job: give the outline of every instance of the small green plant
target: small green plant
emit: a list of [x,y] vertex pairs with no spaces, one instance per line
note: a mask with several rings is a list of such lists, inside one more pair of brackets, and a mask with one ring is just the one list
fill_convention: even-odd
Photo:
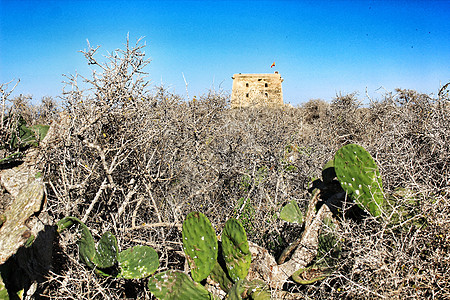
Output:
[[154,273],[159,266],[158,253],[151,247],[138,245],[118,253],[118,247],[116,238],[112,233],[108,232],[104,233],[100,239],[96,249],[94,240],[88,227],[76,217],[65,217],[57,223],[57,231],[59,233],[75,224],[78,224],[81,232],[81,237],[78,242],[79,246],[79,256],[81,261],[91,268],[95,268],[97,274],[105,276],[112,276],[127,279],[138,279],[147,277]]

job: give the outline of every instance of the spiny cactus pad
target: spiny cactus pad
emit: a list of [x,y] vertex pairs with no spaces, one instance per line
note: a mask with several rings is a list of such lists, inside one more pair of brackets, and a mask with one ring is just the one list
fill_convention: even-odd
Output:
[[249,247],[245,230],[239,221],[231,217],[226,223],[222,235],[222,249],[223,255],[229,275],[234,282],[236,282],[246,277],[251,263],[251,254],[249,250]]
[[88,267],[92,268],[96,267],[93,261],[96,252],[94,239],[93,238],[88,228],[85,224],[80,221],[80,225],[81,237],[79,241],[78,240],[79,248],[79,254],[80,260],[84,262]]
[[79,218],[67,216],[69,217],[65,217],[57,222],[57,232],[60,233],[66,229],[72,226],[72,225],[81,223],[82,222],[78,219]]
[[258,280],[249,281],[245,280],[240,280],[235,283],[231,288],[227,296],[229,300],[239,300],[243,299],[264,300],[271,300],[271,295],[268,289],[266,284],[262,281]]
[[88,267],[94,268],[93,260],[96,252],[94,240],[87,226],[77,218],[68,216],[64,218],[57,222],[57,229],[58,233],[59,233],[75,224],[79,224],[79,226],[81,233],[81,237],[78,242],[79,246],[79,252],[80,260],[84,262]]
[[198,300],[207,300],[214,299],[212,295],[201,285],[193,281],[185,274],[179,271],[171,270],[159,273],[149,279],[148,286],[151,293],[160,300],[179,300],[183,299]]
[[218,241],[211,223],[205,215],[199,212],[191,212],[186,218],[183,224],[182,232],[183,246],[191,271],[191,275],[195,282],[199,282],[208,276],[213,268],[217,259],[218,251]]
[[292,200],[292,201],[284,206],[280,213],[280,218],[288,222],[301,224],[303,221],[303,215],[295,200]]
[[297,271],[292,275],[292,279],[296,282],[303,285],[311,284],[317,281],[325,279],[331,273],[330,269],[313,265],[313,266],[306,268],[302,268]]
[[270,300],[271,298],[271,294],[266,283],[260,280],[255,280],[249,281],[245,280],[244,285],[246,289],[244,295],[247,298],[255,300]]
[[211,279],[215,281],[216,282],[218,282],[222,290],[226,291],[227,293],[232,286],[234,284],[227,274],[226,270],[220,265],[218,261],[217,260],[213,269],[210,274]]
[[380,216],[382,213],[382,208],[384,204],[384,198],[381,177],[376,164],[370,154],[361,146],[354,144],[349,144],[338,150],[334,158],[334,166],[337,177],[343,189],[354,198],[356,203],[362,208],[367,210],[374,216]]
[[159,266],[159,260],[157,252],[153,248],[148,246],[139,245],[127,249],[119,253],[118,257],[119,265],[121,270],[118,276],[127,279],[138,279],[147,277],[151,275],[156,271]]
[[99,241],[98,250],[96,250],[95,243],[89,228],[81,221],[75,217],[66,217],[57,222],[57,230],[59,233],[75,224],[79,224],[79,229],[81,232],[81,236],[78,242],[79,246],[79,257],[81,261],[85,263],[88,267],[93,268],[96,266],[100,268],[108,268],[114,265],[117,261],[117,241],[115,237],[112,233],[108,232],[103,235]]
[[115,236],[110,232],[105,232],[102,236],[98,244],[96,252],[93,261],[96,266],[103,269],[113,267],[117,262],[117,255],[118,249],[117,240]]

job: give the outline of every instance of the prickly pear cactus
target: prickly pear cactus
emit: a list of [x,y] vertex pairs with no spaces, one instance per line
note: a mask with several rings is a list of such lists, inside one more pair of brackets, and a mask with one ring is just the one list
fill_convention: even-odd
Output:
[[57,222],[57,232],[60,233],[75,224],[79,224],[79,229],[81,233],[81,237],[78,242],[79,246],[79,256],[80,260],[84,262],[88,267],[93,268],[95,267],[93,260],[96,252],[95,247],[95,243],[93,238],[87,226],[77,218],[69,216],[64,218]]
[[245,283],[245,287],[246,289],[244,295],[246,298],[254,300],[270,300],[271,298],[271,294],[267,286],[263,281],[259,280],[247,281],[247,280],[243,283]]
[[81,261],[85,263],[88,267],[92,268],[96,267],[95,266],[94,262],[93,262],[96,250],[95,247],[95,243],[93,238],[88,227],[83,223],[80,220],[80,226],[81,236],[78,242],[79,248],[79,257]]
[[354,198],[356,203],[362,208],[367,210],[374,216],[379,216],[383,213],[384,199],[381,177],[376,164],[370,154],[361,146],[354,144],[349,144],[338,150],[334,158],[334,166],[337,177],[343,189]]
[[223,291],[228,292],[231,287],[233,286],[233,282],[229,277],[224,269],[219,263],[217,260],[213,269],[210,274],[211,279],[216,282],[219,283],[220,286]]
[[201,285],[193,281],[185,274],[179,271],[171,270],[159,273],[149,279],[148,286],[151,293],[160,300],[179,300],[183,299],[198,300],[207,300],[214,299],[212,295]]
[[231,288],[227,296],[227,300],[239,300],[243,299],[264,300],[270,300],[270,293],[267,289],[267,285],[263,282],[259,280],[248,281],[244,279],[245,280],[240,280],[235,283]]
[[113,266],[117,263],[117,255],[118,249],[117,240],[115,236],[110,232],[105,232],[102,236],[99,242],[93,259],[93,263],[99,268],[106,269],[104,268],[109,268]]
[[288,222],[301,224],[303,221],[303,215],[295,200],[292,200],[292,201],[284,206],[280,213],[280,218]]
[[[105,257],[112,254],[104,253],[103,254],[103,250],[106,246],[106,244],[114,243],[107,234],[102,242],[100,242],[101,248],[101,254],[96,253],[95,243],[91,233],[88,227],[81,221],[75,217],[66,217],[57,222],[57,230],[59,233],[75,224],[79,224],[79,229],[81,233],[81,236],[78,242],[79,248],[79,257],[81,261],[85,263],[88,267],[93,268],[96,266],[96,263],[103,264],[101,256],[106,255]],[[117,252],[117,241],[115,241],[115,248]],[[109,265],[106,261],[104,265]],[[100,256],[100,257],[96,258],[96,256]],[[100,267],[103,268],[108,268],[106,267]]]
[[227,299],[230,300],[242,300],[242,296],[240,295],[244,292],[244,288],[242,286],[243,280],[239,280],[231,287],[227,295]]
[[151,275],[156,271],[159,266],[159,260],[157,252],[153,248],[148,246],[139,245],[127,249],[119,253],[118,258],[119,266],[121,270],[118,276],[119,277],[127,279],[139,279],[147,277]]
[[222,235],[222,249],[223,255],[229,275],[234,282],[236,282],[246,277],[251,263],[251,254],[249,250],[249,247],[245,230],[239,221],[231,217],[226,223]]
[[217,259],[218,251],[218,241],[211,223],[205,215],[199,212],[191,212],[186,218],[183,224],[182,232],[183,246],[191,271],[191,275],[194,281],[199,282],[207,277],[213,268]]
[[314,265],[312,266],[307,268],[303,268],[297,271],[292,275],[292,279],[296,282],[303,285],[311,284],[324,279],[330,275],[331,271],[331,270],[327,268],[323,267],[319,267]]
[[81,223],[82,222],[78,219],[79,218],[67,216],[69,217],[65,217],[57,222],[57,232],[60,233],[66,229],[72,226],[72,225]]

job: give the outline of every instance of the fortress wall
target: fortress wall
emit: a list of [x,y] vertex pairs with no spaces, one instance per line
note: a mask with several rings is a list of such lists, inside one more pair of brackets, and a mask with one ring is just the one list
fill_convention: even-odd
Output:
[[231,108],[247,107],[252,106],[283,106],[283,101],[282,86],[281,84],[283,80],[277,72],[273,74],[234,74],[232,78],[233,80],[233,85],[231,99]]

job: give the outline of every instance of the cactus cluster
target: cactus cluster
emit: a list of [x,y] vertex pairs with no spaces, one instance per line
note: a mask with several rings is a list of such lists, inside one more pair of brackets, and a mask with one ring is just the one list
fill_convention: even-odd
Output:
[[[339,199],[338,195],[344,192],[352,198],[360,208],[367,211],[372,215],[376,217],[383,215],[385,202],[380,173],[375,162],[369,153],[361,146],[354,144],[349,144],[339,149],[332,160],[328,161],[324,166],[322,170],[322,180],[318,179],[314,180],[310,192],[316,189],[320,190],[322,198],[326,204],[328,199],[334,199],[332,201]],[[336,261],[340,256],[341,246],[334,233],[321,233],[318,238],[318,252],[314,264],[308,267],[297,270],[292,276],[293,280],[301,284],[310,284],[325,278],[331,273]],[[297,212],[296,202],[293,201],[285,206],[280,213],[280,218],[292,222],[302,214]],[[336,225],[329,219],[324,219],[324,225],[332,228]]]
[[[238,220],[231,218],[224,225],[221,244],[217,239],[215,231],[207,217],[199,212],[191,212],[186,218],[182,227],[183,249],[190,267],[191,278],[183,272],[171,270],[156,274],[149,279],[148,288],[155,297],[162,300],[193,299],[205,300],[216,299],[202,284],[208,276],[219,285],[227,294],[226,299],[246,299],[263,300],[270,299],[270,294],[265,283],[257,280],[250,281],[246,279],[251,263],[251,256],[246,231]],[[333,159],[324,166],[322,173],[323,181],[316,180],[312,187],[336,195],[336,185],[350,195],[360,207],[367,210],[374,216],[383,215],[384,197],[380,175],[374,160],[364,148],[351,144],[339,149]],[[153,248],[145,246],[137,246],[118,253],[117,239],[111,232],[104,233],[96,246],[88,227],[75,217],[67,217],[58,222],[58,233],[75,224],[79,224],[81,235],[79,242],[79,250],[80,260],[90,267],[95,269],[98,274],[129,279],[144,278],[153,274],[159,266],[158,255]],[[311,284],[328,276],[332,271],[335,262],[330,263],[329,258],[336,259],[340,254],[340,246],[333,233],[319,235],[318,241],[318,252],[314,265],[299,269],[292,275],[292,279],[301,284]],[[303,224],[303,214],[294,199],[281,210],[280,217],[284,220],[295,223]],[[325,225],[334,227],[332,220],[324,220]],[[307,220],[313,212],[308,209]],[[113,276],[112,268],[117,271]]]
[[119,253],[117,241],[116,237],[110,232],[104,233],[100,239],[96,248],[95,242],[88,227],[76,217],[65,217],[57,223],[57,230],[59,233],[75,224],[78,224],[81,232],[81,236],[78,242],[79,246],[79,259],[91,268],[95,268],[96,273],[105,276],[112,276],[127,279],[138,279],[147,277],[153,274],[159,266],[159,262],[158,255],[152,247],[139,245],[125,250]]
[[228,293],[228,299],[252,299],[261,300],[270,299],[270,295],[263,282],[255,281],[249,281],[245,279],[250,268],[251,256],[246,233],[242,225],[238,220],[231,218],[226,223],[222,235],[222,242],[220,247],[214,229],[206,216],[199,212],[192,212],[187,216],[182,229],[183,246],[191,271],[192,281],[186,274],[176,271],[168,271],[154,275],[149,281],[148,288],[158,299],[168,300],[183,299],[215,299],[200,283],[208,276],[213,280],[219,283],[222,289]]

